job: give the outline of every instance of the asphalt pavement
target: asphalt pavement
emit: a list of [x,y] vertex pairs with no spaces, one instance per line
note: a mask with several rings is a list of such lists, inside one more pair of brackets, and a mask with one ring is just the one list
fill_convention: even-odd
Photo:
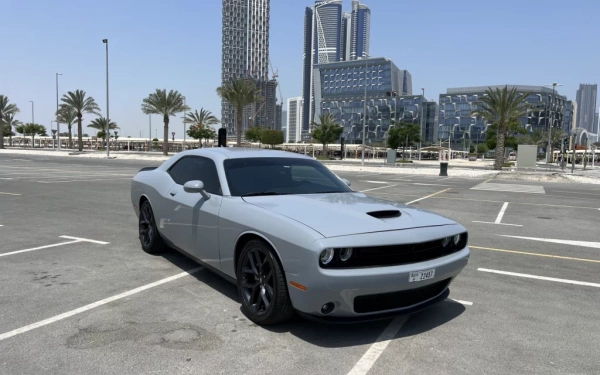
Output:
[[130,204],[129,187],[131,178],[141,167],[158,166],[160,162],[9,155],[0,156],[0,374],[367,374],[600,374],[600,247],[595,230],[600,213],[600,187],[596,185],[523,182],[466,178],[450,177],[341,172],[337,174],[350,180],[354,190],[391,201],[402,202],[452,218],[468,228],[472,255],[468,266],[452,285],[450,299],[423,312],[390,320],[347,326],[317,324],[300,318],[276,327],[257,327],[242,315],[235,286],[175,252],[152,257],[141,250],[137,234],[137,219]]

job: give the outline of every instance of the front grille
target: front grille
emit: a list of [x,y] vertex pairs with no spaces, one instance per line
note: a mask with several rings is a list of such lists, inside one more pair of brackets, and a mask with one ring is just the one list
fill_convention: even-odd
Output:
[[382,311],[409,307],[424,302],[441,294],[448,287],[451,278],[422,287],[409,290],[378,294],[359,296],[355,297],[354,302],[354,311],[357,313],[369,313]]
[[386,246],[358,247],[353,248],[353,253],[349,261],[341,262],[337,256],[331,263],[325,265],[320,263],[321,268],[331,268],[336,269],[392,266],[410,264],[432,260],[458,252],[467,246],[468,238],[467,231],[461,234],[461,240],[456,246],[451,242],[448,246],[444,247],[441,239],[422,243],[391,245]]

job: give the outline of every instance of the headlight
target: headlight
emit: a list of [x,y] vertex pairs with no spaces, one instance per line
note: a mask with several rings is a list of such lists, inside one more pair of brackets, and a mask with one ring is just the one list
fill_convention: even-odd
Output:
[[450,237],[447,237],[442,240],[442,245],[443,247],[447,247],[450,243],[451,239]]
[[453,241],[454,245],[458,245],[461,239],[461,235],[459,234],[458,234],[453,237]]
[[352,248],[342,248],[344,249],[340,249],[340,259],[344,262],[348,260],[352,256],[353,250]]
[[335,253],[333,249],[326,249],[322,251],[320,255],[320,259],[321,263],[325,265],[331,262],[333,259]]

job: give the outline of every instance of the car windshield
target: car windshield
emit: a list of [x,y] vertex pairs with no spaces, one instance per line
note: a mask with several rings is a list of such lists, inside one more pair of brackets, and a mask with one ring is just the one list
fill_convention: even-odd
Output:
[[261,158],[228,159],[224,161],[224,168],[231,196],[274,195],[332,193],[349,192],[353,191],[345,183],[321,163],[315,160],[296,158],[267,157]]

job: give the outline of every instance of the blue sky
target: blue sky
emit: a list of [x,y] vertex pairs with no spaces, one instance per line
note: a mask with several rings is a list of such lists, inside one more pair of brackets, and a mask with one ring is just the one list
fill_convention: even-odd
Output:
[[[101,39],[109,38],[110,117],[121,126],[121,135],[148,137],[148,117],[141,112],[141,100],[157,88],[176,89],[188,98],[188,103],[194,110],[204,106],[220,117],[220,101],[215,92],[220,83],[221,53],[221,0],[55,0],[0,0],[3,15],[0,30],[3,36],[3,53],[0,59],[0,92],[20,107],[19,120],[31,122],[31,99],[35,104],[35,121],[49,127],[56,106],[55,73],[59,71],[59,91],[61,95],[68,90],[82,89],[95,98],[104,113],[106,106],[105,83],[105,47]],[[363,0],[372,10],[371,55],[391,58],[399,68],[408,70],[412,73],[414,93],[424,86],[426,97],[436,99],[447,87],[505,84],[525,84],[538,85],[556,82],[564,84],[558,92],[574,100],[579,83],[600,83],[600,27],[597,20],[600,13],[600,0],[557,0],[442,0],[416,1],[394,0]],[[282,94],[286,99],[301,94],[303,27],[304,9],[312,0],[271,0],[271,30],[270,50],[272,65],[278,70]],[[171,118],[171,128],[179,139],[183,132],[182,119]],[[161,130],[160,117],[152,116],[152,133]],[[84,119],[84,128],[94,118],[88,114]],[[344,0],[344,9],[350,10],[351,0]]]

